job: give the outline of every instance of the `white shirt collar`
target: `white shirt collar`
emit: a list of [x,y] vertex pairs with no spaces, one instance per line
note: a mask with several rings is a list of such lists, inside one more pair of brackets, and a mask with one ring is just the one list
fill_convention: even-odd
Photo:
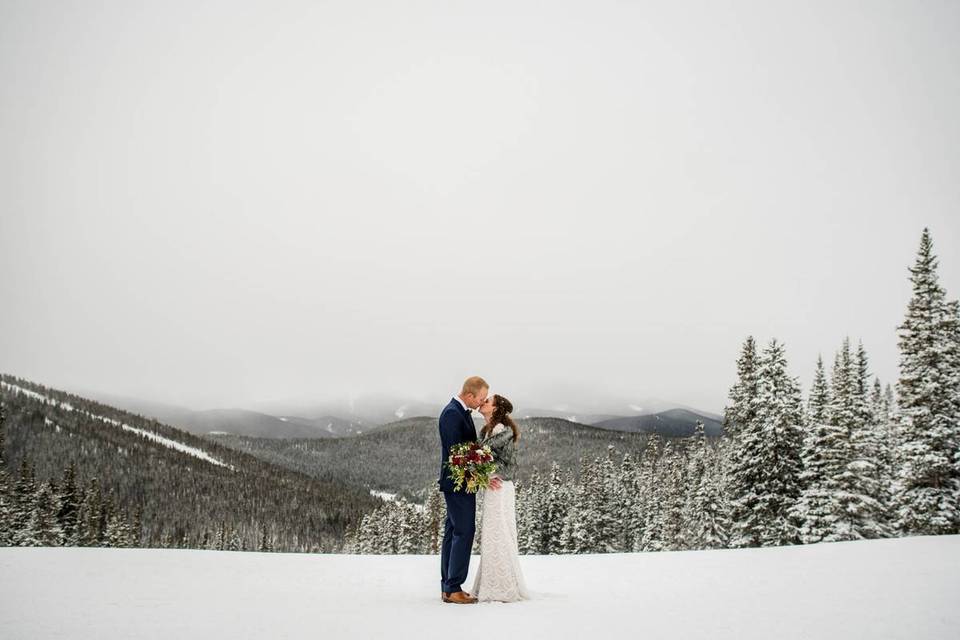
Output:
[[455,395],[454,398],[463,408],[467,412],[468,408],[465,404],[459,397],[458,395]]

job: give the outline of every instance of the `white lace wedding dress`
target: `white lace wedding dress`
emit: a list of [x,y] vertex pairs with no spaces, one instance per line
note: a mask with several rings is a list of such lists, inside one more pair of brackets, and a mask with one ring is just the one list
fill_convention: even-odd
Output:
[[[517,534],[514,481],[504,480],[499,490],[483,489],[480,530],[480,562],[471,592],[480,602],[488,601],[513,602],[530,598],[520,566]],[[492,430],[492,436],[507,428],[503,424],[499,424]]]

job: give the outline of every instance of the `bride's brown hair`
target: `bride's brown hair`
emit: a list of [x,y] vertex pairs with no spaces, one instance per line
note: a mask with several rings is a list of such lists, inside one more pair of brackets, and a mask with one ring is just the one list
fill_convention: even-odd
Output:
[[493,429],[498,424],[504,424],[512,429],[513,433],[513,441],[516,442],[520,439],[520,432],[519,428],[510,415],[513,410],[513,405],[508,399],[498,394],[493,395],[494,410],[489,423],[484,425],[481,431],[481,437],[486,437]]

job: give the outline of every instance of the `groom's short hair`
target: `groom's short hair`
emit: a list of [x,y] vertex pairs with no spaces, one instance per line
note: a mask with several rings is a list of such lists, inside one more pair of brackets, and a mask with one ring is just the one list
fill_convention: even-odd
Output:
[[462,389],[462,393],[465,394],[469,393],[477,396],[481,390],[485,388],[489,390],[489,386],[483,378],[478,376],[471,376],[464,381]]

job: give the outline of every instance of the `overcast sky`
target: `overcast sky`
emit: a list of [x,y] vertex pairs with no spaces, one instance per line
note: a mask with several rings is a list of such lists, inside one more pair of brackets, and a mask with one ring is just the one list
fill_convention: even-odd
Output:
[[202,408],[372,392],[445,400],[468,374],[484,375],[496,391],[556,402],[582,393],[661,398],[719,412],[735,379],[735,360],[745,335],[784,340],[791,369],[808,390],[818,352],[829,362],[845,334],[863,341],[883,382],[897,375],[896,331],[910,294],[908,275],[924,225],[930,227],[948,295],[960,296],[960,8],[957,2],[450,2],[0,2],[0,371],[67,389],[92,389]]

